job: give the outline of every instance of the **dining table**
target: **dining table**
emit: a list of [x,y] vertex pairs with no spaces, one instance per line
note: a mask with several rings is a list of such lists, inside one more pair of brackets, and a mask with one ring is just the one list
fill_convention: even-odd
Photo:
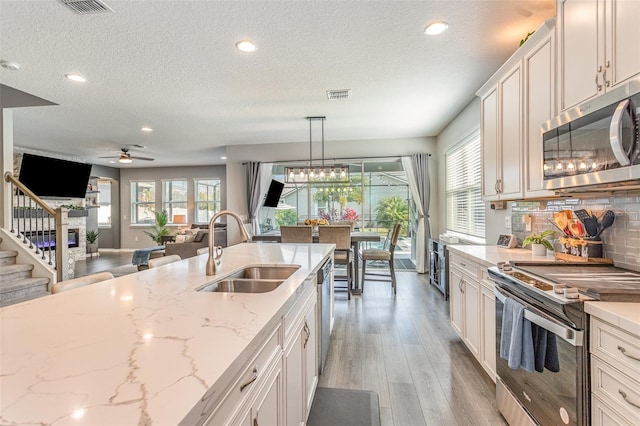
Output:
[[[383,239],[377,232],[357,231],[353,231],[351,234],[351,243],[354,253],[354,260],[355,264],[354,271],[354,285],[351,293],[355,295],[360,295],[362,291],[359,280],[359,259],[360,243],[365,242],[379,242]],[[279,230],[272,230],[253,236],[251,241],[258,242],[281,242],[281,235]],[[318,233],[313,231],[313,241],[317,243],[318,241]]]

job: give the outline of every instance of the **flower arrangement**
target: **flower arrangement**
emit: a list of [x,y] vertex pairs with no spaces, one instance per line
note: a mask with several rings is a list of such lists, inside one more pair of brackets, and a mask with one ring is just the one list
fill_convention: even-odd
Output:
[[305,225],[310,225],[315,228],[319,225],[329,225],[329,221],[325,219],[321,218],[312,218],[314,219],[306,218],[304,222]]

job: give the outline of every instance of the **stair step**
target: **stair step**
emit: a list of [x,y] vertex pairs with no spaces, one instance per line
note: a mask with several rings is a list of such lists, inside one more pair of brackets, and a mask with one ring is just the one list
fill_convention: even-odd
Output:
[[0,306],[6,306],[50,294],[47,290],[49,281],[49,278],[28,278],[20,280],[8,281],[3,280],[0,284]]
[[31,277],[32,269],[33,271],[34,266],[29,264],[11,264],[7,265],[0,265],[0,283],[5,283]]
[[16,251],[4,250],[0,250],[0,265],[6,265],[15,264],[15,259],[18,254]]

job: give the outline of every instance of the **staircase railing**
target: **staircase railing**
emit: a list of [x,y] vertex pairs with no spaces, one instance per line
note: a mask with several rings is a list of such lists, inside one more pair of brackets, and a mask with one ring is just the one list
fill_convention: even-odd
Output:
[[11,227],[10,232],[20,240],[46,263],[56,270],[57,282],[73,276],[73,270],[69,271],[70,265],[69,261],[68,238],[69,223],[68,218],[68,209],[64,207],[52,208],[30,190],[10,173],[6,172],[4,176],[6,182],[10,183],[11,205]]

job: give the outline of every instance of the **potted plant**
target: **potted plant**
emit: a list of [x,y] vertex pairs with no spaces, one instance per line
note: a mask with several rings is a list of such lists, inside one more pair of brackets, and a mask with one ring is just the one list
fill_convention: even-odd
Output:
[[523,244],[523,248],[530,244],[532,245],[532,254],[535,256],[546,256],[546,250],[550,250],[553,251],[553,247],[550,241],[545,238],[551,236],[555,233],[553,230],[546,230],[539,234],[534,234],[530,235],[524,239]]
[[99,237],[100,233],[100,231],[94,230],[88,230],[86,234],[87,248],[86,252],[91,254],[97,252],[97,241]]
[[154,242],[158,245],[162,245],[163,237],[167,236],[171,233],[167,227],[168,221],[168,215],[166,210],[162,210],[162,211],[154,213],[155,219],[155,223],[152,227],[152,232],[144,231],[147,235],[151,237]]

